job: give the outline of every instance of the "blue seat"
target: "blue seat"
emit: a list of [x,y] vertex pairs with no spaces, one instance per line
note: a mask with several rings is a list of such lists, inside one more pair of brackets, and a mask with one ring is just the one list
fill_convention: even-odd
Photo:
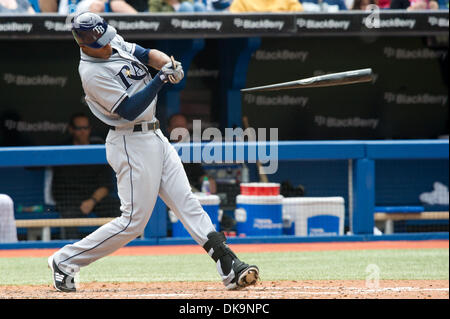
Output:
[[10,167],[12,168],[0,168],[0,192],[8,195],[13,199],[16,212],[18,211],[19,206],[27,206],[44,205],[44,188],[45,168],[39,168]]
[[[13,199],[16,219],[52,218],[56,218],[60,215],[47,212],[44,202],[44,188],[45,168],[34,168],[12,167],[10,168],[0,168],[0,193],[6,194]],[[39,212],[30,212],[22,211],[22,207],[36,207]],[[18,229],[18,234],[27,234],[27,229]]]

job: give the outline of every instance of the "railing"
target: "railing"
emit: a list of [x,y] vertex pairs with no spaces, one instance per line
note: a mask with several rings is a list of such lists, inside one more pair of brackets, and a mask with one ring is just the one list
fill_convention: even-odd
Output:
[[[221,148],[222,163],[233,162],[254,162],[258,159],[277,161],[310,160],[348,160],[349,180],[349,217],[350,229],[353,234],[372,234],[374,225],[375,199],[375,161],[382,159],[409,160],[414,159],[449,159],[449,140],[399,140],[397,141],[331,141],[309,142],[294,141],[246,143],[242,142],[230,143],[203,143],[177,144],[176,146],[183,160],[190,161],[194,157],[192,154],[199,153],[204,150],[206,146]],[[0,148],[0,167],[15,167],[22,166],[29,167],[83,164],[106,164],[105,146],[100,145],[86,146],[10,147]],[[235,154],[230,158],[226,158],[225,154]],[[257,158],[251,158],[248,154],[256,154]],[[189,158],[183,157],[186,153],[191,154]],[[265,154],[264,158],[257,155]]]

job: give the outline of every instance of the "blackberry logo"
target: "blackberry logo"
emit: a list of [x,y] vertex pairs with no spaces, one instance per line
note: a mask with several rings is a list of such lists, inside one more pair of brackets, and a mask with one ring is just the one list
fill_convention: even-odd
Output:
[[321,116],[315,116],[314,121],[316,125],[320,127],[323,126],[330,128],[364,128],[373,129],[373,130],[377,128],[379,124],[379,119],[374,118],[372,119],[369,118],[365,119],[357,117],[349,118],[338,118]]
[[[416,26],[416,21],[417,20],[413,19],[412,19],[390,18],[392,19],[381,19],[377,21],[377,28],[405,28],[412,29]],[[372,22],[370,21],[371,17],[363,18],[362,23],[367,26],[367,25],[371,25]]]
[[271,20],[267,19],[261,20],[253,20],[237,18],[233,20],[234,25],[239,28],[248,29],[270,29],[281,30],[284,26],[284,21]]
[[127,22],[128,21],[114,20],[109,20],[108,23],[112,26],[119,30],[149,30],[156,31],[158,30],[160,26],[160,22],[155,21],[151,22],[143,21],[143,20]]
[[416,59],[436,59],[440,58],[444,59],[448,54],[447,50],[431,50],[427,48],[411,49],[400,48],[384,47],[383,54],[388,58],[394,58],[399,60]]
[[7,23],[0,23],[0,32],[23,32],[30,33],[33,27],[33,24],[29,23],[23,23],[9,22]]
[[334,29],[338,30],[339,29],[346,30],[350,27],[351,21],[347,20],[333,20],[335,19],[320,20],[306,19],[301,18],[297,19],[297,26],[301,29]]
[[409,95],[405,94],[398,94],[390,92],[384,92],[384,100],[388,103],[394,103],[400,105],[411,105],[426,104],[430,104],[445,105],[448,100],[448,95],[434,95],[426,93],[424,94]]
[[255,54],[255,58],[256,60],[267,61],[277,61],[284,60],[282,61],[293,60],[300,60],[298,61],[304,62],[307,58],[310,52],[306,51],[298,51],[282,50],[268,51],[262,50],[258,50]]
[[434,16],[430,16],[429,18],[428,16],[428,21],[429,25],[433,26],[433,27],[437,26],[436,27],[448,28],[449,26],[449,19],[447,18],[439,18]]
[[303,108],[307,106],[309,99],[308,97],[296,96],[281,95],[273,96],[269,96],[249,94],[244,94],[244,101],[249,104],[254,104],[258,106],[297,106]]
[[61,32],[71,31],[71,24],[64,23],[60,22],[50,21],[51,20],[46,20],[44,23],[45,28],[48,30],[56,31]]
[[213,30],[220,31],[222,27],[222,22],[220,21],[212,21],[204,19],[202,20],[195,20],[195,21],[180,19],[171,19],[171,25],[175,28],[177,28],[187,30],[196,30],[200,29],[207,30]]
[[47,75],[38,75],[34,76],[14,74],[8,73],[3,73],[3,80],[6,84],[20,86],[56,86],[63,87],[67,84],[68,78],[66,77],[58,77]]

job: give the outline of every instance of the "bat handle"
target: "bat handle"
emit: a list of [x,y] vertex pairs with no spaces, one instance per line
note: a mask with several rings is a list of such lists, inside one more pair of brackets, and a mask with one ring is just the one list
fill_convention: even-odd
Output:
[[170,56],[170,57],[172,64],[173,69],[177,69],[176,68],[175,60],[173,56]]

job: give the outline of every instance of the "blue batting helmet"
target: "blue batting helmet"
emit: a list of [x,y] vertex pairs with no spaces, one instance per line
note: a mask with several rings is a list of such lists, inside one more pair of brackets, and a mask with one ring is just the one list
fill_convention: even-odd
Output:
[[84,45],[93,48],[99,48],[103,47],[109,43],[116,35],[116,30],[113,26],[108,25],[104,19],[98,15],[90,12],[84,12],[72,18],[72,33],[75,39],[79,45]]

